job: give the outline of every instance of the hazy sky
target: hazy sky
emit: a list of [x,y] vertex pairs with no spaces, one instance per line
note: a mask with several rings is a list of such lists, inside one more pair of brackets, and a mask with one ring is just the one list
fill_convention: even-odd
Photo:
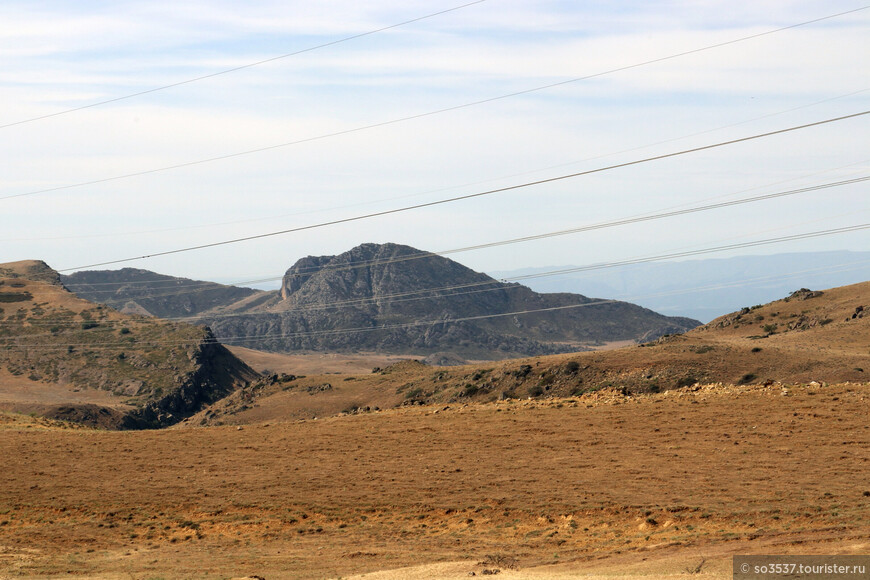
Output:
[[[462,5],[462,1],[208,1],[166,2],[5,0],[0,7],[0,262],[36,257],[64,269],[332,221],[558,176],[870,110],[870,9],[654,63],[644,63],[863,7],[858,1],[753,1],[596,2],[488,0],[437,16],[203,80],[44,119],[18,123],[330,43]],[[236,281],[279,275],[301,256],[339,253],[363,242],[393,242],[439,251],[562,230],[674,208],[776,192],[870,175],[870,115],[750,142],[473,199],[226,246],[118,264],[197,278]],[[870,223],[870,197],[867,182],[698,214],[450,255],[454,259],[481,271],[620,260]],[[870,229],[859,232],[744,250],[738,253],[870,248]],[[591,76],[587,79],[403,121],[398,120]],[[265,151],[171,169],[164,168],[280,145]],[[77,185],[141,172],[145,175]]]

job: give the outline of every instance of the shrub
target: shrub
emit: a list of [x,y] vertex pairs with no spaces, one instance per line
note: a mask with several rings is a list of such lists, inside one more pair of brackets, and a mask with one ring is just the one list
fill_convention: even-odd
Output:
[[534,386],[530,388],[528,392],[530,396],[534,397],[538,397],[542,395],[544,393],[544,389],[540,386]]
[[738,384],[743,385],[751,383],[751,382],[757,378],[757,377],[758,376],[753,373],[748,373],[744,375],[743,375],[740,380]]
[[698,382],[699,382],[695,377],[691,376],[687,376],[678,380],[676,384],[677,388],[681,388],[691,386]]

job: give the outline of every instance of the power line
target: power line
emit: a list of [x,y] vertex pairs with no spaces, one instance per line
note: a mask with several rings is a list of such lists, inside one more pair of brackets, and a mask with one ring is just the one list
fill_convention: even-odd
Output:
[[451,8],[394,24],[303,49],[258,61],[162,86],[93,103],[86,105],[1,125],[1,129],[33,122],[63,115],[145,95],[181,86],[251,68],[283,59],[358,39],[403,26],[452,12],[487,1],[485,0],[476,0],[471,2]]
[[[841,234],[870,229],[870,223],[838,228],[834,228],[747,242],[743,242],[693,250],[595,264],[505,278],[500,282],[509,282],[581,272],[613,268],[628,265],[653,262],[767,245],[812,238]],[[222,317],[245,316],[279,316],[286,313],[312,311],[341,306],[341,302],[327,303],[281,312],[265,312],[246,314],[230,314]],[[364,327],[366,331],[383,330],[405,326],[414,326],[464,321],[469,319],[440,320],[393,326]],[[256,340],[264,338],[289,338],[303,333],[290,333],[292,334],[260,335],[248,337],[221,337],[220,340],[240,340],[245,339]],[[555,308],[538,309],[473,317],[477,320],[486,318],[549,311]],[[209,319],[221,317],[202,317],[196,316],[153,320],[156,324],[162,321],[175,322]],[[458,285],[453,288],[468,288],[495,284],[495,279],[475,284]],[[332,329],[327,331],[311,331],[311,335],[340,333],[343,329]],[[565,309],[593,305],[595,303],[583,303],[575,305],[562,306],[554,309]],[[0,337],[1,340],[13,341],[20,346],[20,337]],[[64,322],[39,321],[41,325],[55,324],[59,326]],[[128,348],[130,343],[106,343]],[[613,303],[619,300],[606,300],[599,303]],[[51,336],[50,334],[32,335],[32,337]],[[432,288],[417,292],[433,292]],[[379,300],[377,297],[359,300]],[[502,286],[490,290],[506,289]],[[518,285],[510,288],[527,288]],[[81,346],[92,346],[92,342]],[[415,294],[409,291],[408,296]],[[359,329],[349,329],[354,332]]]
[[[689,208],[634,217],[588,225],[570,229],[548,232],[540,234],[435,252],[421,252],[384,259],[363,260],[338,266],[313,267],[294,271],[291,276],[298,277],[323,272],[341,271],[364,268],[372,266],[380,266],[437,256],[441,256],[549,238],[559,236],[585,232],[667,218],[789,196],[868,181],[870,176],[863,176],[846,180],[821,184],[780,192],[766,194]],[[67,288],[102,286],[124,286],[145,284],[168,285],[176,284],[171,290],[181,288],[189,288],[178,292],[171,291],[159,294],[152,294],[146,297],[150,299],[192,293],[216,283],[201,281],[191,281],[187,284],[179,284],[177,280],[144,280],[115,282],[66,284]],[[91,290],[89,294],[107,294],[116,293],[115,288],[104,290]],[[284,277],[256,281],[280,280]]]
[[857,113],[749,136],[640,159],[530,182],[439,200],[314,224],[289,229],[220,241],[138,256],[61,269],[60,272],[85,269],[198,250],[265,238],[373,218],[485,196],[569,179],[684,155],[786,133],[858,117],[870,114],[870,109]]
[[[859,90],[767,114],[677,137],[667,139],[604,154],[517,173],[444,187],[401,196],[346,205],[265,217],[190,225],[178,227],[134,231],[130,230],[61,236],[26,238],[12,238],[0,239],[0,243],[5,242],[88,239],[124,236],[131,236],[178,231],[188,231],[194,228],[206,228],[256,222],[315,213],[319,213],[362,206],[374,205],[387,201],[392,201],[458,189],[542,172],[632,152],[712,133],[780,115],[863,93],[870,89]],[[238,283],[249,284],[272,281],[280,277]],[[801,178],[791,178],[771,185],[797,180]],[[830,169],[803,177],[808,177],[833,170]],[[866,163],[862,161],[844,167]],[[741,193],[752,189],[730,194]]]
[[512,277],[508,280],[515,281],[547,276],[553,276],[584,271],[589,271],[641,263],[681,258],[729,250],[740,249],[798,240],[859,231],[870,228],[870,223],[858,225],[780,237],[764,240],[738,243],[698,250],[692,250],[660,255],[653,258],[641,258],[556,270],[545,273],[524,275]]
[[104,183],[229,159],[349,134],[423,118],[541,91],[665,61],[749,40],[787,30],[812,24],[864,10],[870,6],[859,8],[736,39],[604,71],[597,73],[523,90],[440,109],[367,125],[259,148],[228,154],[105,178],[4,196],[0,197],[0,201],[15,198],[35,195]]

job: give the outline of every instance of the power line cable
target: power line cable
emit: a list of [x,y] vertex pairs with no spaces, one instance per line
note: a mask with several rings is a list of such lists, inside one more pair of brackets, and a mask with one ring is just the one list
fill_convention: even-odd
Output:
[[488,0],[476,0],[471,2],[394,24],[303,49],[224,70],[138,92],[117,97],[69,109],[5,124],[0,126],[1,129],[33,122],[63,115],[129,99],[189,84],[243,70],[332,46],[358,39],[452,12],[487,1]]
[[198,250],[276,236],[368,219],[480,197],[564,180],[684,155],[763,138],[863,116],[870,113],[870,109],[861,112],[796,126],[683,150],[554,177],[450,198],[366,214],[267,233],[248,236],[149,254],[60,269],[59,272],[85,269]]
[[[686,251],[602,263],[511,277],[501,280],[514,282],[522,280],[619,267],[627,265],[645,263],[694,256],[750,247],[755,247],[805,239],[834,235],[870,229],[870,223],[784,236]],[[490,317],[497,317],[565,309],[593,305],[592,303],[581,303],[581,304],[497,314],[468,318],[407,323],[397,326],[366,327],[362,329],[344,329],[350,331],[370,331],[421,325],[484,319]],[[258,340],[264,338],[285,338],[299,335],[336,334],[343,329],[332,329],[327,331],[310,331],[310,333],[299,333],[234,337],[221,337],[220,340]],[[0,340],[15,341],[15,345],[20,345],[20,337],[0,337]],[[110,345],[115,344],[122,348],[129,348],[131,343],[105,343]],[[183,318],[165,319],[166,322],[175,322],[187,320]],[[255,314],[276,316],[283,313],[254,313]],[[614,303],[620,300],[606,300],[599,303]],[[94,346],[92,342],[74,346]],[[480,284],[493,284],[495,281],[488,281]],[[32,336],[50,336],[49,334],[31,335]],[[324,305],[315,305],[319,309]],[[519,285],[515,288],[524,288]],[[48,320],[42,323],[49,324]],[[474,286],[470,284],[465,287]]]
[[462,104],[381,122],[264,147],[146,170],[121,175],[10,195],[0,197],[0,201],[19,197],[30,196],[109,182],[229,159],[349,134],[423,118],[435,115],[541,91],[665,61],[737,43],[853,13],[870,8],[870,5],[859,8],[740,38],[617,68],[584,76]]
[[[447,255],[549,238],[559,236],[598,230],[712,210],[790,196],[808,192],[854,184],[870,180],[870,175],[845,180],[815,185],[802,188],[716,203],[707,205],[616,220],[556,231],[441,251],[431,252],[419,252],[385,259],[362,260],[345,265],[303,268],[295,271],[290,275],[298,277],[324,272],[341,271],[386,265],[431,257]],[[148,295],[149,299],[179,295],[196,292],[215,283],[203,281],[192,281],[188,284],[179,284],[177,280],[146,280],[94,283],[65,284],[71,291],[78,287],[87,288],[101,286],[162,285],[173,285],[169,290],[183,289],[179,292],[170,292]],[[104,290],[90,290],[87,294],[114,294],[117,290],[111,288]],[[284,277],[276,277],[269,280],[280,280]]]
[[[327,208],[323,208],[300,212],[239,220],[196,224],[178,227],[133,231],[129,230],[64,236],[25,238],[12,238],[0,239],[0,242],[13,242],[103,238],[107,237],[132,236],[214,227],[281,219],[305,214],[320,213],[356,207],[374,205],[388,201],[392,201],[458,189],[542,172],[645,149],[655,146],[674,142],[727,129],[811,107],[828,102],[867,92],[870,88],[856,91],[824,99],[803,105],[755,117],[727,125],[720,126],[689,134],[578,160],[502,176],[460,184],[389,198]],[[865,163],[864,161],[804,176],[808,177],[833,170]],[[275,278],[238,283],[248,284],[271,281]],[[785,183],[803,178],[797,177],[781,181],[776,183]],[[725,195],[735,195],[752,189]]]

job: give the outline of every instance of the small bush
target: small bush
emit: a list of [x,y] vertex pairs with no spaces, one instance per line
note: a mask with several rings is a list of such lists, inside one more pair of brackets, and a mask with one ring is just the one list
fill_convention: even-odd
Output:
[[541,396],[544,392],[544,389],[540,386],[534,386],[530,388],[528,392],[530,397],[537,397]]
[[740,380],[738,384],[743,385],[751,383],[751,382],[757,378],[757,377],[758,376],[753,373],[748,373],[744,375],[743,375]]

